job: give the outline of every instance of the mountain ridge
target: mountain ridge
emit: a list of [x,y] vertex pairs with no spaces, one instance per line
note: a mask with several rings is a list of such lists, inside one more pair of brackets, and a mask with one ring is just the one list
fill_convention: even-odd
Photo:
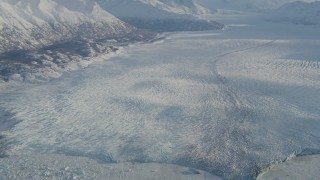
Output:
[[142,31],[131,25],[120,20],[102,8],[98,3],[88,0],[72,0],[68,1],[58,0],[17,0],[13,1],[5,0],[0,0],[0,78],[6,81],[13,80],[33,81],[34,80],[46,80],[52,77],[58,77],[65,71],[74,70],[85,67],[89,64],[91,58],[100,54],[118,51],[118,47],[139,41],[149,40],[155,37],[155,34]]
[[212,13],[212,10],[205,7],[200,4],[194,0],[185,0],[181,1],[171,0],[134,0],[136,1],[128,0],[92,0],[97,1],[100,5],[113,14],[117,17],[125,17],[129,18],[136,17],[164,19],[171,18],[190,18],[196,15],[203,14]]
[[1,17],[0,29],[1,27],[0,37],[3,41],[0,44],[0,51],[8,51],[14,49],[30,49],[32,47],[37,48],[48,45],[59,41],[71,39],[80,36],[84,38],[97,38],[100,36],[115,36],[127,34],[137,29],[132,26],[123,22],[101,8],[97,3],[84,0],[82,6],[90,11],[85,12],[75,9],[71,9],[67,7],[60,0],[21,0],[8,3],[8,1],[0,1]]
[[320,23],[320,1],[311,2],[295,1],[297,2],[288,3],[275,10],[270,13],[268,13],[267,18],[268,21],[279,22],[285,22],[300,25],[319,25]]
[[[221,29],[225,26],[217,22],[200,19],[196,16],[198,15],[212,12],[194,0],[181,1],[167,0],[138,0],[134,1],[124,0],[67,0],[0,0],[0,78],[6,81],[13,80],[19,80],[50,79],[51,76],[60,76],[62,72],[69,70],[78,69],[87,66],[89,59],[104,53],[109,53],[117,51],[122,46],[137,42],[154,40],[158,36],[155,32],[207,30]],[[145,15],[141,14],[132,19],[125,18],[118,14],[112,14],[116,5],[120,8],[129,8],[118,12],[128,12],[136,7],[138,10],[132,13],[145,11]],[[71,69],[69,64],[73,64]],[[50,75],[46,72],[52,72]]]
[[136,1],[128,0],[92,0],[98,2],[102,7],[113,14],[120,19],[139,28],[144,29],[150,31],[162,32],[171,31],[191,31],[208,30],[221,29],[225,26],[217,22],[213,21],[208,21],[200,17],[216,12],[214,9],[205,7],[203,4],[195,0],[185,0],[181,1],[173,0],[134,0]]

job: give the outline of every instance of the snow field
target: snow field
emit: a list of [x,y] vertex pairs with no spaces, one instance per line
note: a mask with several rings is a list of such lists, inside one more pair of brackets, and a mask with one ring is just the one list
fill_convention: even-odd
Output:
[[320,159],[319,155],[313,155],[309,156],[302,156],[294,157],[291,159],[282,163],[273,165],[265,172],[258,176],[257,180],[280,179],[289,179],[296,180],[303,179],[316,180],[320,178],[319,168],[318,168],[320,164]]
[[0,159],[0,179],[32,179],[36,180],[57,179],[69,179],[76,180],[83,179],[87,180],[92,179],[104,179],[123,180],[140,179],[138,180],[163,179],[194,180],[220,180],[221,178],[212,175],[206,172],[191,168],[174,165],[166,164],[146,163],[148,164],[136,163],[103,164],[101,164],[94,160],[82,157],[66,156],[59,154],[38,154],[40,155],[17,156],[12,156],[14,157]]

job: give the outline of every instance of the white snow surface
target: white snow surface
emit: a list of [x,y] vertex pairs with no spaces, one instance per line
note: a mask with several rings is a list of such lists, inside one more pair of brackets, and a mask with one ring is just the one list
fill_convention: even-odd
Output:
[[133,45],[125,49],[123,54],[105,61],[101,61],[84,70],[69,74],[45,84],[1,93],[0,98],[1,115],[4,122],[18,123],[11,128],[7,128],[2,133],[9,148],[7,152],[10,158],[39,154],[58,153],[75,156],[83,156],[105,163],[138,162],[151,162],[177,164],[207,171],[221,176],[226,179],[253,179],[266,167],[277,161],[281,161],[294,154],[310,149],[320,150],[320,51],[319,26],[306,26],[247,20],[235,21],[224,31],[190,32],[168,34],[166,39],[150,44]]
[[69,156],[58,154],[42,154],[38,155],[16,156],[0,159],[0,179],[31,179],[35,180],[54,179],[82,179],[86,180],[101,179],[124,180],[147,180],[156,179],[163,180],[167,179],[186,180],[220,180],[222,179],[203,171],[191,168],[168,164],[146,163],[129,163],[107,164],[101,164],[94,160],[83,157]]
[[65,22],[69,23],[76,24],[80,23],[84,21],[100,21],[112,23],[116,23],[119,21],[113,16],[105,11],[96,3],[90,1],[70,0],[66,1],[60,0],[20,0],[16,1],[8,0],[1,0],[2,11],[2,17],[12,17],[9,19],[2,19],[2,23],[9,23],[17,25],[21,25],[22,24],[17,22],[28,22],[31,24],[41,25],[45,23],[57,21],[58,22]]
[[313,155],[309,156],[301,156],[295,157],[283,163],[277,164],[270,167],[269,170],[262,174],[256,179],[259,180],[270,180],[279,179],[298,180],[305,179],[312,180],[316,180],[320,179],[320,173],[319,169],[320,165],[320,156],[318,155]]

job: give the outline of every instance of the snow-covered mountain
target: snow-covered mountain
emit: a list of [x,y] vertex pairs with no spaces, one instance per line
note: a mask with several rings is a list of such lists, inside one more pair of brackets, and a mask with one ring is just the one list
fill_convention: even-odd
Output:
[[205,7],[200,4],[195,0],[96,0],[106,9],[113,14],[118,17],[125,17],[154,18],[160,19],[167,18],[180,18],[187,17],[195,15],[211,13],[212,10]]
[[[219,29],[224,26],[214,21],[200,20],[196,16],[213,12],[195,0],[66,0],[0,0],[0,79],[8,80],[11,79],[39,79],[36,77],[29,77],[30,74],[38,74],[42,76],[39,69],[43,72],[53,71],[53,74],[60,74],[72,64],[83,64],[83,60],[89,57],[95,56],[104,52],[116,51],[118,46],[125,45],[136,41],[149,40],[155,37],[155,33],[149,33],[136,28],[158,31],[170,31],[203,30]],[[45,75],[44,80],[51,76]],[[70,69],[78,69],[73,67]]]
[[307,25],[316,25],[320,24],[320,1],[318,1],[310,3],[299,1],[295,1],[297,2],[288,3],[273,11],[268,15],[267,19],[271,21],[278,22],[288,22],[296,24]]
[[136,29],[121,21],[100,7],[96,2],[85,0],[70,0],[66,1],[62,0],[0,0],[0,51],[7,51],[21,49],[32,49],[42,47],[59,41],[71,39],[76,37],[97,39],[97,38],[114,36],[126,34]]
[[[153,38],[154,34],[144,32],[120,20],[109,13],[96,2],[88,0],[0,0],[0,80],[19,79],[27,80],[40,79],[46,79],[60,76],[62,72],[82,67],[87,65],[89,58],[105,52],[117,51],[117,46],[143,40]],[[73,64],[71,68],[69,64]]]
[[138,28],[150,30],[155,31],[175,31],[198,30],[202,30],[219,29],[224,26],[214,21],[208,21],[199,19],[199,17],[204,15],[211,14],[215,12],[214,8],[210,8],[203,5],[205,4],[199,1],[195,0],[92,0],[99,2],[100,5],[117,17],[126,22],[132,24]]

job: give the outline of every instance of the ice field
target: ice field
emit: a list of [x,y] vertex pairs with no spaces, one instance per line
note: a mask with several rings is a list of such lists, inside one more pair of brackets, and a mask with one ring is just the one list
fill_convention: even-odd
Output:
[[184,32],[167,34],[165,39],[151,44],[138,44],[127,47],[122,54],[107,60],[102,59],[85,69],[68,74],[47,83],[0,94],[0,107],[6,127],[1,128],[7,144],[6,153],[10,156],[30,156],[36,154],[60,154],[87,157],[102,163],[120,163],[127,162],[175,164],[199,169],[229,179],[255,179],[263,169],[276,162],[282,161],[296,154],[318,154],[320,149],[320,37],[316,28],[310,27],[265,23],[260,25],[233,25],[222,31],[192,32]]

